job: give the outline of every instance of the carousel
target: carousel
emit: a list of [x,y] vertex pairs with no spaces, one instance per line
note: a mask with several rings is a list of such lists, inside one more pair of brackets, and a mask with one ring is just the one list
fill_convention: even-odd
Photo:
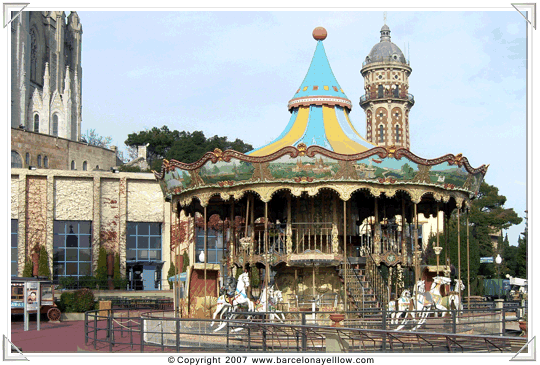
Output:
[[[393,126],[383,124],[375,130],[368,123],[368,138],[361,137],[348,117],[353,105],[337,82],[328,61],[323,43],[328,33],[320,27],[313,31],[316,48],[306,77],[288,104],[291,117],[284,131],[272,142],[245,154],[232,150],[211,150],[194,163],[164,160],[161,172],[154,172],[177,222],[187,220],[189,247],[195,260],[190,266],[186,282],[189,301],[194,302],[199,297],[218,297],[218,290],[227,277],[236,277],[246,269],[258,271],[260,292],[269,284],[282,293],[282,310],[293,311],[317,306],[317,310],[348,311],[384,306],[421,279],[420,257],[424,248],[419,237],[418,218],[420,214],[445,222],[455,209],[459,217],[475,197],[488,167],[473,168],[464,156],[450,154],[434,159],[422,158],[409,151],[408,118]],[[401,107],[399,117],[406,117],[415,100],[406,92],[388,86],[381,94],[366,87],[367,94],[360,99],[369,121],[379,117],[378,105],[398,105],[385,111],[388,115]],[[381,46],[374,47],[363,68],[367,76],[378,67],[410,74],[410,68],[401,53],[398,57],[376,57],[379,51],[398,52],[389,45],[389,30],[386,24],[381,31]],[[439,266],[439,255],[448,241],[437,229],[437,264],[431,279],[448,269],[443,257]]]

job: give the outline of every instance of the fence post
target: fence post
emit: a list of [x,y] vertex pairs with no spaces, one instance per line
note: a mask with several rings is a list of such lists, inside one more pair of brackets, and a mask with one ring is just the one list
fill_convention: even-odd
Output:
[[499,330],[500,336],[503,336],[504,335],[503,328],[503,306],[504,300],[502,299],[495,299],[495,307],[497,312],[498,310],[499,314]]
[[[383,302],[382,311],[382,323],[383,331],[385,331],[387,330],[386,321],[386,308]],[[386,347],[387,333],[385,332],[383,332],[382,337],[382,352],[386,352]]]
[[452,320],[452,333],[455,334],[457,333],[457,323],[456,310],[454,309],[451,310]]
[[176,351],[178,354],[179,350],[180,334],[180,321],[177,317],[176,320]]
[[96,351],[97,341],[97,317],[99,312],[97,311],[95,311],[94,316],[94,348]]
[[140,351],[143,352],[144,352],[144,319],[145,318],[141,317],[140,328]]
[[107,311],[108,315],[108,322],[109,328],[108,326],[109,340],[109,352],[113,353],[112,352],[112,350],[114,339],[114,333],[112,328],[113,328],[112,314],[112,310],[109,310]]
[[502,331],[501,336],[505,336],[504,335],[506,331],[506,307],[505,309],[503,305],[502,312]]
[[[302,330],[302,343],[301,348],[302,346],[302,351],[306,352],[307,350],[307,336],[305,327],[303,327]],[[306,326],[306,316],[304,312],[301,313],[302,317],[302,326]]]
[[230,351],[229,344],[230,329],[229,324],[230,324],[229,320],[231,320],[227,317],[223,320],[227,320],[226,325],[226,334],[227,332],[226,341],[226,347],[228,353]]
[[85,312],[85,345],[87,345],[88,341],[88,312]]

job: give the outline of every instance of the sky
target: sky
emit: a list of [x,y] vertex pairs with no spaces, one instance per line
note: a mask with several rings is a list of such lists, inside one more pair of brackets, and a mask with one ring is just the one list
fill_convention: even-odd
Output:
[[[83,32],[82,51],[83,133],[92,128],[100,135],[112,137],[113,143],[122,149],[129,133],[166,125],[172,130],[203,131],[207,137],[215,135],[239,138],[256,148],[270,142],[282,132],[291,117],[286,106],[304,79],[316,46],[311,33],[316,26],[326,27],[328,34],[324,47],[335,77],[353,104],[351,119],[357,131],[365,137],[365,115],[358,103],[365,87],[360,72],[363,62],[373,46],[380,41],[380,29],[384,22],[383,11],[79,11]],[[485,181],[499,188],[500,193],[508,198],[506,205],[524,218],[526,205],[526,21],[514,8],[503,11],[387,11],[387,24],[391,30],[391,39],[409,58],[412,71],[409,80],[409,91],[416,99],[410,114],[411,151],[422,158],[436,158],[449,153],[462,153],[474,168],[486,163],[490,165]],[[516,244],[525,223],[508,229],[510,244]]]

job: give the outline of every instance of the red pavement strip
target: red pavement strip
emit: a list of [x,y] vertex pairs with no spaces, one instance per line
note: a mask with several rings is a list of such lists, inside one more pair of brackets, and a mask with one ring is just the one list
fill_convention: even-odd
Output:
[[37,324],[35,320],[29,322],[29,331],[24,331],[24,324],[22,321],[18,322],[11,322],[11,336],[10,341],[21,350],[23,354],[29,352],[43,353],[52,352],[56,353],[65,352],[77,352],[81,350],[88,350],[85,345],[84,330],[84,321],[50,322],[46,321],[42,321],[40,326],[41,330],[37,332]]

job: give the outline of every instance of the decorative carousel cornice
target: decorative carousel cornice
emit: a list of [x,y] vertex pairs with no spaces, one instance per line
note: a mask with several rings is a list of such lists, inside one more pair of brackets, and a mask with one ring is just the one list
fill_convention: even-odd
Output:
[[328,96],[308,96],[304,97],[294,98],[289,101],[288,106],[289,111],[293,108],[301,106],[320,105],[325,105],[334,106],[336,105],[348,108],[349,112],[352,108],[352,103],[349,99],[340,97]]
[[188,171],[193,171],[198,169],[204,165],[208,160],[215,164],[220,161],[230,162],[231,158],[235,158],[241,161],[253,163],[264,163],[273,161],[287,155],[293,158],[300,156],[304,156],[313,157],[318,154],[341,161],[354,161],[364,159],[376,155],[380,158],[390,157],[400,160],[403,156],[420,165],[427,166],[433,166],[446,162],[450,165],[456,165],[459,167],[464,167],[469,173],[474,174],[481,173],[486,174],[489,165],[482,165],[477,168],[473,168],[470,164],[467,158],[460,153],[456,155],[448,154],[435,159],[424,159],[419,157],[405,148],[392,146],[388,147],[379,146],[357,154],[343,154],[337,153],[316,145],[307,147],[302,142],[298,147],[290,146],[285,147],[267,156],[251,156],[232,150],[222,151],[216,148],[213,152],[208,152],[200,159],[196,162],[192,163],[183,163],[173,159],[169,161],[164,159],[160,173],[152,170],[157,180],[162,180],[166,172],[168,172],[177,168]]

